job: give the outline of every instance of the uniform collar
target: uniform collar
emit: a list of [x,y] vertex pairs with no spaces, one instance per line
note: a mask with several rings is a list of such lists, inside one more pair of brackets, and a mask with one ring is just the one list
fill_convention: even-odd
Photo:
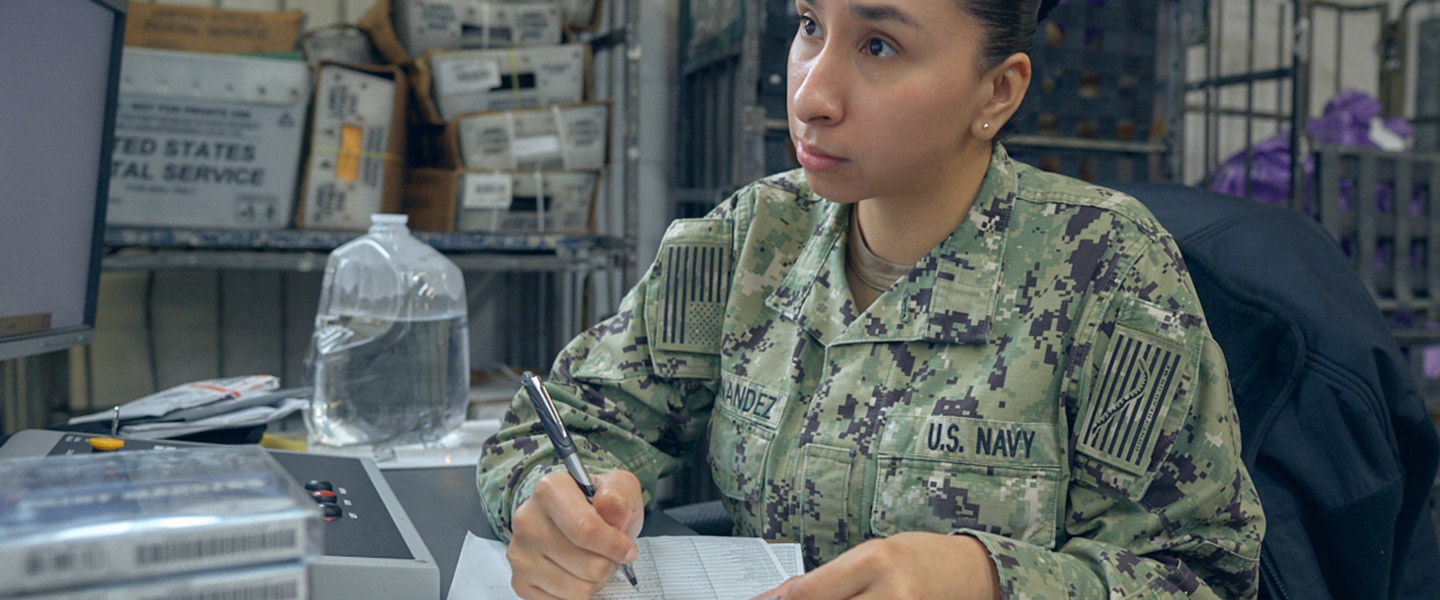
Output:
[[858,314],[848,288],[844,269],[845,243],[852,206],[825,202],[822,209],[825,213],[784,280],[765,303],[799,325],[823,345],[893,341],[922,341],[958,344],[985,344],[992,324],[1008,230],[1017,187],[1016,168],[1001,144],[996,143],[988,171],[973,205],[961,225],[878,298],[864,314]]

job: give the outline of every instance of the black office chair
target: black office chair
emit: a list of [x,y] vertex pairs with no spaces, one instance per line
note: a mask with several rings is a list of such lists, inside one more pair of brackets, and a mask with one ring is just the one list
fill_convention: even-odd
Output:
[[1225,354],[1240,423],[1244,458],[1266,511],[1267,533],[1262,549],[1262,598],[1435,598],[1440,588],[1440,563],[1428,496],[1436,476],[1440,445],[1408,368],[1381,313],[1333,239],[1308,218],[1288,210],[1174,184],[1131,184],[1111,186],[1139,198],[1174,236],[1192,276],[1211,331]]

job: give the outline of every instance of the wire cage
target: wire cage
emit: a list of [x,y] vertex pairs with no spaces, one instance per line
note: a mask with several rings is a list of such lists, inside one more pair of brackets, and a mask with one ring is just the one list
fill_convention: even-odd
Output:
[[[1198,158],[1185,162],[1185,182],[1267,203],[1284,205],[1314,218],[1335,239],[1389,321],[1435,421],[1440,425],[1440,128],[1440,0],[1341,1],[1331,0],[1209,0],[1198,14],[1205,34],[1187,52],[1191,75],[1186,87],[1185,150]],[[1439,485],[1430,494],[1440,507]]]
[[[1201,158],[1186,162],[1185,181],[1262,202],[1285,205],[1318,219],[1345,251],[1382,310],[1391,317],[1402,346],[1440,342],[1440,258],[1440,206],[1432,207],[1436,168],[1440,168],[1435,139],[1436,112],[1440,112],[1440,79],[1435,58],[1440,58],[1440,0],[1397,2],[1341,2],[1333,0],[1210,0],[1204,16],[1208,27],[1203,43],[1191,47],[1187,58],[1194,74],[1186,89],[1186,149]],[[1440,379],[1440,365],[1424,371],[1422,352],[1411,352],[1422,375]]]
[[1174,178],[1182,157],[1178,151],[1184,77],[1183,52],[1187,14],[1194,12],[1198,0],[1087,0],[1060,3],[1040,25],[1030,53],[1033,65],[1032,85],[1005,144],[1015,158],[1045,169],[1090,181],[1113,182],[1168,181]]

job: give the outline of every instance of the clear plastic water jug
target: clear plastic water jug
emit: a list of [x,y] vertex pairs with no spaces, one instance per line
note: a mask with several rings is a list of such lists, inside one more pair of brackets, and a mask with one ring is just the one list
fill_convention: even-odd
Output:
[[315,390],[306,419],[311,443],[329,446],[430,444],[459,427],[465,416],[469,368],[466,296],[461,272],[456,265],[433,248],[410,235],[404,215],[375,214],[368,233],[333,250],[326,267],[306,371]]

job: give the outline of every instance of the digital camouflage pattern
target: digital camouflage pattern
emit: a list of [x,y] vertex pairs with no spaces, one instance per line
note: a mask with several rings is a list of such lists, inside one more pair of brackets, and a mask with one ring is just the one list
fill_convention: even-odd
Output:
[[[708,461],[740,535],[801,541],[807,566],[823,563],[867,539],[910,530],[971,533],[987,545],[1001,577],[1004,598],[1255,597],[1264,518],[1243,462],[1225,366],[1173,240],[1137,201],[1116,192],[1014,163],[997,143],[987,177],[965,222],[863,312],[856,310],[843,275],[849,208],[814,196],[800,171],[774,176],[743,189],[703,219],[675,221],[668,230],[655,264],[624,300],[618,314],[578,337],[557,358],[548,384],[588,466],[633,471],[648,491],[709,433]],[[526,399],[518,394],[500,432],[485,445],[478,485],[495,531],[508,537],[511,512],[542,475],[560,469]]]

